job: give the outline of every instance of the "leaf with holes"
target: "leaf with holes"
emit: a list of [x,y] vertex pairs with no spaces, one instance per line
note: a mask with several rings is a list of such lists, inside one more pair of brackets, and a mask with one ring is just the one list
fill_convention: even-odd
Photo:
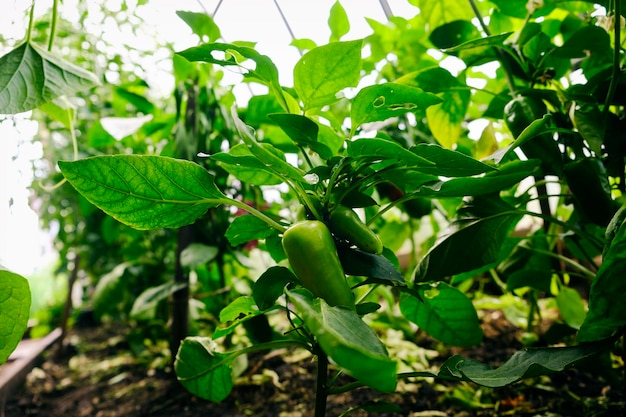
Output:
[[419,110],[423,110],[432,105],[440,103],[442,100],[437,96],[431,93],[425,92],[419,88],[400,84],[390,83],[371,86],[363,88],[353,99],[350,116],[352,121],[352,129],[354,130],[362,124],[377,121],[381,121],[410,112],[415,112]]

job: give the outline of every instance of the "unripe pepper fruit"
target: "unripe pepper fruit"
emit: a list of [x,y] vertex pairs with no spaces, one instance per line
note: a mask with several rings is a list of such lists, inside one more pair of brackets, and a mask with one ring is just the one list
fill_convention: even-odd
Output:
[[292,268],[304,287],[311,291],[315,296],[324,299],[330,306],[343,306],[354,309],[354,297],[346,279],[342,266],[339,259],[333,238],[328,228],[323,222],[316,220],[307,220],[296,223],[283,234],[282,245]]
[[339,205],[331,211],[329,218],[329,226],[333,234],[339,238],[343,239],[356,246],[360,249],[367,252],[375,254],[381,254],[383,250],[383,245],[381,239],[364,223],[360,219],[356,213],[351,209],[343,205]]

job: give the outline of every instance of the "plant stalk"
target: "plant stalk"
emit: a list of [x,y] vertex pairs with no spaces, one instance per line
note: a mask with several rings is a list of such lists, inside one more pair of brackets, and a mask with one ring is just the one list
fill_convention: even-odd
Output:
[[327,388],[328,370],[328,359],[325,353],[318,347],[317,358],[317,366],[316,389],[315,412],[314,417],[325,417],[326,413],[326,409],[328,392]]
[[48,51],[52,51],[54,43],[56,36],[58,17],[58,10],[59,0],[54,0],[52,9],[52,13],[50,27],[50,33],[47,47]]

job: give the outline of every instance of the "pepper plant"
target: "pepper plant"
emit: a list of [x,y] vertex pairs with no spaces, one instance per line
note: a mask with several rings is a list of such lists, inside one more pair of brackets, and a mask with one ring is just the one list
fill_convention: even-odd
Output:
[[[294,88],[282,86],[273,60],[246,43],[208,42],[177,53],[174,59],[242,69],[244,81],[263,84],[269,93],[251,98],[247,107],[222,114],[237,136],[217,149],[195,149],[214,166],[161,155],[104,155],[58,163],[62,174],[86,199],[122,223],[138,229],[183,228],[216,207],[228,206],[249,214],[234,217],[224,234],[233,246],[257,240],[274,262],[255,282],[250,294],[242,294],[220,312],[221,324],[210,337],[188,336],[178,351],[175,367],[180,382],[195,395],[214,401],[224,400],[233,388],[235,358],[255,351],[288,347],[305,349],[317,358],[316,417],[325,415],[327,396],[365,385],[385,393],[396,390],[398,380],[432,377],[498,387],[526,378],[561,371],[593,356],[607,355],[622,338],[626,315],[620,297],[624,292],[623,269],[624,211],[620,206],[625,185],[621,90],[621,49],[620,2],[451,1],[414,1],[421,13],[412,19],[393,18],[386,24],[369,20],[373,33],[365,39],[342,40],[349,25],[338,2],[333,9],[330,21],[332,42],[318,46],[302,40],[293,43],[307,51],[293,68]],[[370,323],[379,312],[398,314],[444,345],[474,347],[483,340],[479,317],[470,287],[487,281],[503,294],[526,299],[528,333],[535,332],[543,298],[554,298],[563,324],[553,340],[565,346],[524,348],[497,369],[455,354],[436,371],[402,370]],[[393,218],[412,214],[441,232],[435,238],[424,240],[425,249],[405,277],[398,257],[399,240],[411,239]],[[219,342],[259,317],[283,315],[290,327],[270,339],[225,352]],[[281,210],[247,204],[216,183],[218,168],[228,173],[228,182],[259,187],[283,187]],[[487,122],[478,140],[469,139],[467,120]],[[582,282],[590,290],[587,310],[572,282]],[[205,15],[196,15],[194,30],[215,24]],[[458,73],[444,68],[444,56],[452,57],[462,68]],[[607,8],[606,17],[592,10],[595,3]],[[484,75],[486,63],[495,68],[495,76]]]

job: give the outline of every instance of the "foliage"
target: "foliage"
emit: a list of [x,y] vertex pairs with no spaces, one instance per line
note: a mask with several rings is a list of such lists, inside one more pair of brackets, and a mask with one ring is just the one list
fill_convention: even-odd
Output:
[[[109,139],[88,157],[58,162],[63,176],[79,193],[70,204],[105,222],[96,207],[125,225],[109,222],[106,227],[121,228],[110,246],[133,228],[161,234],[169,262],[125,254],[113,257],[117,272],[99,280],[100,304],[107,306],[123,275],[138,267],[165,270],[130,298],[127,310],[137,320],[156,319],[159,304],[172,294],[172,322],[186,324],[192,271],[203,290],[194,292],[215,320],[212,338],[191,336],[180,345],[175,366],[179,379],[194,395],[221,402],[232,390],[236,358],[256,350],[290,347],[306,349],[318,359],[316,416],[324,415],[327,395],[366,385],[383,392],[395,391],[399,379],[428,376],[498,387],[526,378],[564,370],[594,356],[607,353],[623,333],[626,317],[621,300],[625,211],[620,207],[626,186],[624,167],[621,32],[613,17],[620,15],[620,2],[611,2],[607,16],[595,16],[592,2],[462,1],[413,1],[422,13],[410,19],[393,17],[386,24],[368,20],[373,34],[363,39],[341,40],[349,31],[349,21],[338,1],[330,12],[331,39],[327,45],[294,42],[309,49],[293,67],[294,88],[280,85],[277,65],[247,42],[219,43],[219,30],[209,16],[187,12],[179,14],[203,42],[173,55],[176,89],[174,114],[162,114],[138,93],[144,85],[139,81],[115,88],[124,104],[114,112],[124,118],[130,105],[134,129],[118,138],[137,137],[124,149]],[[467,347],[479,344],[483,338],[477,306],[485,295],[525,299],[526,331],[546,345],[549,337],[538,330],[542,299],[554,299],[560,315],[554,325],[569,328],[554,339],[567,347],[534,347],[521,350],[497,369],[457,355],[447,360],[438,372],[397,372],[401,359],[392,357],[373,323],[384,314],[402,318],[445,345]],[[324,221],[332,231],[331,214],[339,205],[355,209],[385,245],[382,254],[363,252],[342,232],[333,232],[336,251],[356,299],[356,310],[330,304],[288,268],[289,260],[280,243],[284,232],[301,219]],[[221,67],[239,67],[244,81],[264,85],[268,93],[251,98],[245,109],[237,109],[229,88],[218,88]],[[269,330],[261,335],[248,331],[250,345],[223,352],[231,337],[254,320],[264,320]],[[58,63],[54,73],[37,72],[28,85],[56,79],[60,71],[83,74],[39,52],[38,56]],[[258,273],[238,259],[254,257],[243,245],[253,243],[269,262]],[[15,108],[22,109],[28,93],[5,76]],[[280,335],[267,324],[267,316],[286,319],[289,329]],[[203,293],[229,287],[235,289],[215,305]],[[173,352],[187,329],[173,324]],[[407,241],[412,248],[408,263],[401,264],[398,254]],[[264,202],[269,189],[280,190],[278,203]],[[51,100],[60,91],[53,89],[28,106]],[[355,380],[342,387],[336,377],[343,371]],[[112,135],[109,116],[95,124]],[[589,289],[588,313],[578,288]],[[131,232],[130,238],[139,242],[147,235]],[[174,140],[153,146],[170,133]],[[68,76],[75,89],[85,85]],[[246,284],[236,286],[238,273]],[[25,74],[18,64],[12,72]]]

